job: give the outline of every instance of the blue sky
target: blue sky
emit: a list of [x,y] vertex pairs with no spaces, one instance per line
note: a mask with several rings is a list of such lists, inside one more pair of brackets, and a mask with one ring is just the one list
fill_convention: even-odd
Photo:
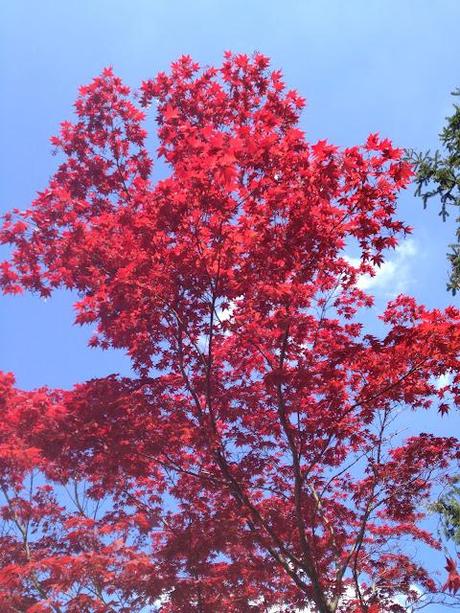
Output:
[[[338,145],[360,144],[370,132],[378,131],[401,146],[419,149],[436,148],[437,135],[453,102],[448,93],[460,85],[458,69],[460,54],[460,2],[456,0],[313,0],[218,0],[40,0],[4,0],[0,9],[0,46],[3,93],[0,102],[0,212],[14,207],[25,208],[34,197],[35,190],[44,188],[56,165],[48,138],[57,131],[59,122],[70,117],[78,86],[92,79],[105,66],[110,65],[131,87],[163,70],[182,53],[190,54],[202,64],[219,63],[225,49],[241,52],[260,51],[270,56],[274,67],[283,69],[288,86],[296,88],[309,101],[302,122],[310,141],[325,138]],[[6,297],[0,299],[0,369],[15,372],[20,387],[29,388],[44,385],[69,387],[75,382],[114,372],[129,372],[129,363],[120,352],[103,352],[85,347],[90,331],[72,326],[72,297],[62,292],[46,302],[32,296]],[[410,188],[400,199],[400,215],[415,228],[412,239],[395,252],[371,285],[380,306],[393,292],[406,291],[430,306],[443,306],[456,301],[445,290],[448,275],[447,246],[454,236],[454,222],[442,224],[435,203],[425,212]],[[445,422],[438,428],[452,433],[452,422]]]

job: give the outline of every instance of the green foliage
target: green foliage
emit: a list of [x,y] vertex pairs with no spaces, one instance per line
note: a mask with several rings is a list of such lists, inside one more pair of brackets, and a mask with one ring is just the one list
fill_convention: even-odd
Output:
[[442,530],[446,538],[452,541],[457,545],[460,545],[460,476],[457,476],[455,479],[451,489],[445,495],[441,496],[437,502],[432,505],[432,509],[440,515]]
[[[414,165],[416,189],[415,195],[421,197],[425,208],[429,199],[435,197],[439,198],[441,206],[440,214],[445,222],[449,214],[450,207],[460,207],[460,105],[454,104],[454,113],[446,119],[447,123],[439,135],[442,151],[437,150],[433,155],[430,151],[423,153],[418,153],[413,150],[409,152],[409,158]],[[460,214],[456,219],[456,243],[450,245],[450,251],[447,255],[451,265],[451,271],[448,288],[454,295],[460,288]],[[460,96],[460,89],[456,89],[451,95]]]
[[[460,207],[460,105],[454,104],[454,113],[446,118],[446,124],[439,136],[442,151],[419,153],[410,150],[408,156],[414,166],[416,188],[415,195],[422,198],[424,207],[426,207],[429,199],[438,197],[441,207],[439,213],[444,222],[448,218],[453,207]],[[432,510],[440,515],[441,529],[446,539],[460,546],[460,475],[454,478],[452,486],[448,492],[440,497],[437,502],[432,505]],[[451,270],[448,288],[454,295],[460,290],[460,215],[456,216],[456,234],[457,242],[450,245],[450,251],[447,255],[451,265]],[[456,89],[451,95],[460,97],[460,89]]]

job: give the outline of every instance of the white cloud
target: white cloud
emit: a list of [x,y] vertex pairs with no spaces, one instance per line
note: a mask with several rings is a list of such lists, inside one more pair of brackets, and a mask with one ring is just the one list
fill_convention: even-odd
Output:
[[221,308],[217,309],[217,313],[218,319],[222,322],[227,320],[231,318],[236,307],[237,306],[236,301],[230,301],[228,308],[222,309]]
[[453,373],[451,372],[447,372],[437,377],[434,383],[435,386],[438,390],[451,384],[453,380]]
[[[417,255],[418,251],[416,245],[412,239],[407,239],[398,245],[389,259],[385,260],[381,266],[374,266],[375,275],[366,274],[360,275],[357,284],[360,289],[367,290],[371,289],[376,290],[387,296],[395,296],[406,291],[411,283],[411,271],[413,259]],[[345,256],[346,261],[356,267],[360,265],[360,260],[357,258]]]

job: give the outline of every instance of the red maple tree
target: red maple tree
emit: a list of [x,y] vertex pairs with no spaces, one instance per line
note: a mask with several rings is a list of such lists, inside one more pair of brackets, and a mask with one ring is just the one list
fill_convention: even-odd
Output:
[[[401,295],[389,304],[381,317],[385,331],[380,337],[367,333],[358,317],[374,303],[358,281],[363,274],[373,275],[385,256],[409,230],[395,215],[397,193],[410,181],[411,169],[391,143],[372,134],[364,145],[342,150],[323,141],[310,145],[298,124],[304,101],[293,91],[286,91],[279,71],[270,71],[266,56],[227,55],[220,68],[201,68],[186,56],[142,86],[137,98],[109,68],[79,92],[74,122],[65,122],[52,142],[64,159],[49,184],[28,210],[6,214],[0,238],[12,247],[11,258],[0,266],[0,282],[5,292],[34,291],[44,296],[61,287],[77,291],[76,322],[98,326],[90,345],[127,350],[136,374],[131,378],[113,376],[76,385],[72,390],[17,391],[12,375],[1,376],[0,485],[3,493],[0,586],[1,611],[93,611],[232,612],[293,611],[304,606],[321,613],[406,611],[400,600],[443,589],[415,557],[410,540],[439,548],[437,540],[421,526],[424,501],[458,455],[458,440],[421,433],[403,441],[393,423],[401,409],[423,411],[438,402],[441,410],[460,401],[460,312],[456,309],[430,310]],[[166,178],[152,181],[152,156],[146,148],[145,109],[155,104],[159,158],[168,170]],[[435,378],[450,372],[452,382],[438,390]],[[359,252],[359,265],[345,255],[351,245]]]

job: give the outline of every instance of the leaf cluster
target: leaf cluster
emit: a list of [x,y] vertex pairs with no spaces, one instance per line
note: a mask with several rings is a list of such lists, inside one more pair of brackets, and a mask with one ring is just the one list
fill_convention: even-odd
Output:
[[[416,190],[415,195],[422,198],[424,207],[426,207],[429,200],[433,198],[439,199],[441,207],[439,213],[444,222],[449,216],[452,209],[456,212],[460,204],[460,105],[454,104],[454,113],[446,118],[446,124],[439,135],[442,150],[423,152],[409,151],[408,156],[414,165]],[[450,277],[447,289],[455,295],[460,288],[460,217],[455,212],[456,234],[457,241],[450,245],[450,251],[447,256],[451,267]],[[460,96],[460,88],[452,92],[452,96]]]

